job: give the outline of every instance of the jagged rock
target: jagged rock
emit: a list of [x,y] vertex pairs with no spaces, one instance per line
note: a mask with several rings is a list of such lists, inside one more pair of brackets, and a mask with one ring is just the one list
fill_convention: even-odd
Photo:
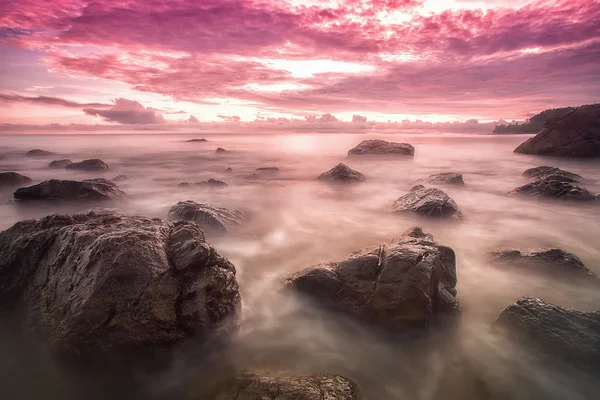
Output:
[[392,142],[376,139],[364,140],[355,147],[348,151],[348,156],[367,155],[388,155],[409,156],[413,156],[415,150],[413,146],[407,143],[400,143]]
[[540,167],[530,168],[523,172],[523,176],[540,180],[557,180],[565,182],[577,182],[583,178],[580,175],[554,167],[544,166],[538,166]]
[[535,136],[529,139],[516,148],[513,152],[520,153],[553,156],[576,157],[600,157],[600,104],[593,104],[579,107],[557,118],[553,118],[546,122],[545,127]]
[[328,171],[323,173],[316,179],[320,180],[338,182],[352,182],[363,181],[366,179],[364,175],[343,163],[340,163]]
[[0,187],[4,188],[5,187],[11,187],[28,184],[32,183],[32,179],[28,177],[15,172],[2,172],[0,175]]
[[281,170],[277,167],[261,167],[256,169],[258,171],[273,172],[277,172]]
[[420,179],[418,182],[424,182],[432,184],[437,184],[460,185],[464,185],[463,177],[461,173],[447,172],[442,173],[434,174],[428,177]]
[[114,182],[101,178],[80,181],[52,179],[32,186],[19,188],[13,193],[14,200],[27,201],[73,201],[88,200],[92,201],[101,200],[119,200],[125,198],[126,194],[118,188]]
[[218,147],[215,151],[215,153],[225,153],[228,151],[224,149],[219,147],[219,149]]
[[523,195],[531,197],[541,197],[565,200],[584,201],[597,201],[599,198],[586,189],[572,183],[550,178],[545,179],[536,181],[522,186],[515,189],[509,194],[514,195]]
[[215,400],[314,400],[358,400],[364,398],[358,386],[353,382],[341,376],[337,375],[310,373],[299,374],[293,373],[262,373],[246,373],[239,376],[237,380],[230,383],[228,388],[217,395]]
[[57,160],[50,162],[48,166],[51,168],[62,169],[62,168],[66,168],[73,163],[72,162],[70,159],[59,159],[61,160]]
[[244,214],[239,211],[231,210],[189,200],[181,201],[171,207],[168,213],[168,218],[172,220],[179,220],[192,221],[198,224],[201,228],[209,233],[218,234],[223,234],[228,232],[232,229],[241,225],[245,219]]
[[65,168],[70,169],[90,171],[106,171],[110,169],[106,163],[99,159],[90,159],[79,162],[70,164]]
[[421,188],[416,190],[411,191],[398,199],[393,203],[394,213],[411,212],[416,213],[423,216],[439,218],[443,218],[462,219],[462,214],[454,200],[449,197],[446,193],[439,189],[435,188]]
[[325,306],[340,310],[362,320],[389,328],[424,327],[438,314],[451,314],[457,312],[459,308],[456,298],[456,270],[455,253],[451,248],[440,245],[433,241],[432,236],[424,233],[420,228],[412,228],[403,234],[401,238],[379,246],[358,251],[344,259],[314,266],[293,275],[285,281],[285,286],[302,293]]
[[56,155],[55,153],[48,151],[47,151],[40,149],[35,149],[28,151],[26,154],[26,156],[33,157],[39,157]]
[[199,139],[193,139],[187,140],[185,141],[189,143],[202,142],[207,142],[207,139],[201,138]]
[[549,356],[562,362],[566,361],[574,364],[579,367],[590,367],[600,372],[600,311],[584,312],[565,308],[551,304],[535,297],[523,297],[503,311],[493,325],[495,330],[504,332]]
[[196,185],[200,186],[219,187],[226,187],[229,185],[223,181],[211,178],[210,180],[197,182],[196,181]]
[[212,248],[197,225],[189,222],[169,222],[156,219],[90,212],[86,214],[54,215],[37,220],[20,221],[0,234],[0,305],[9,310],[19,310],[26,329],[36,335],[51,349],[67,353],[101,353],[113,350],[144,349],[176,343],[192,337],[200,337],[234,331],[237,327],[241,301],[235,276],[235,267]]

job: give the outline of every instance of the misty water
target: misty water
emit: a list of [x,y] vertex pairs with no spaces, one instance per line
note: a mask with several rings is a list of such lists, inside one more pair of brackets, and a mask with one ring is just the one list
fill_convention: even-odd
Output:
[[[512,136],[430,134],[400,135],[316,134],[257,135],[191,134],[132,134],[6,135],[0,137],[0,171],[16,171],[32,178],[35,183],[52,178],[77,179],[126,175],[130,178],[118,186],[130,195],[127,201],[113,205],[127,214],[166,218],[169,207],[184,199],[243,211],[249,219],[240,230],[208,241],[235,265],[245,308],[243,320],[231,350],[239,370],[266,369],[338,373],[355,380],[369,399],[449,399],[478,398],[478,384],[464,376],[477,375],[485,384],[508,394],[505,398],[590,399],[600,390],[600,382],[567,366],[542,360],[523,346],[514,346],[493,335],[490,326],[503,309],[524,295],[538,296],[551,303],[586,311],[600,308],[600,290],[521,271],[490,266],[484,253],[503,247],[558,247],[578,255],[590,270],[600,275],[600,206],[506,196],[509,191],[529,181],[520,174],[527,168],[550,164],[584,176],[584,186],[594,193],[600,192],[600,161],[555,159],[515,154],[511,151],[530,136]],[[344,257],[355,250],[385,243],[418,224],[438,242],[453,248],[457,255],[458,294],[462,315],[454,333],[434,330],[421,338],[398,339],[334,314],[323,312],[307,315],[304,311],[312,306],[303,300],[279,293],[282,281],[291,274],[318,263]],[[464,215],[464,221],[444,222],[391,213],[391,204],[410,189],[417,179],[439,172],[460,172],[464,175],[465,187],[442,187],[455,200]],[[35,374],[10,350],[0,367],[13,384],[36,398],[51,398],[54,392],[67,399],[71,395],[53,387],[56,364],[37,365]],[[391,160],[346,160],[346,151],[368,137],[410,143],[416,147],[415,158]],[[0,193],[0,229],[6,229],[19,220],[87,209],[89,204],[64,207],[23,207],[10,202],[11,191]],[[138,378],[147,396],[158,395],[189,378],[201,386],[203,377],[189,377],[193,362],[180,353],[168,371],[153,379]],[[316,181],[316,176],[342,161],[367,176],[365,183],[340,187]],[[112,169],[104,174],[48,169],[48,162],[59,158],[104,160]],[[179,188],[179,182],[199,182],[210,178],[221,179],[230,185],[220,190],[197,186]],[[28,158],[23,153],[35,147],[58,153],[58,157]],[[279,167],[279,172],[256,171],[257,167]],[[207,142],[187,143],[191,138],[207,138]],[[216,147],[225,148],[229,152],[215,155]],[[36,386],[26,383],[34,375]]]

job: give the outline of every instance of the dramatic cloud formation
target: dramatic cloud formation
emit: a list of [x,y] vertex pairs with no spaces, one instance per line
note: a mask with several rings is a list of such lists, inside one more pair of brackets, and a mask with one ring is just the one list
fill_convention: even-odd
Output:
[[44,105],[68,107],[78,108],[87,107],[111,107],[111,104],[95,103],[80,103],[59,98],[54,97],[42,96],[37,96],[31,97],[27,96],[23,96],[15,94],[10,94],[0,93],[0,102],[25,103],[37,104]]
[[162,115],[150,107],[146,108],[138,102],[120,98],[115,100],[115,104],[110,109],[104,110],[92,108],[86,108],[82,110],[89,115],[102,117],[105,121],[112,122],[116,122],[124,124],[158,124],[166,122]]

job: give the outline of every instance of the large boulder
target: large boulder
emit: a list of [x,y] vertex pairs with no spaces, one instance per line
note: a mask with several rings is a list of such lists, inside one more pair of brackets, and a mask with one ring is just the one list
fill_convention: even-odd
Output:
[[593,104],[579,107],[559,117],[553,118],[546,122],[545,127],[535,136],[518,146],[514,151],[518,153],[553,156],[578,157],[596,157],[600,156],[600,104]]
[[172,220],[177,220],[192,221],[198,224],[204,230],[212,234],[223,234],[228,232],[232,229],[241,225],[245,219],[244,214],[239,211],[231,210],[225,208],[212,206],[208,204],[199,203],[189,200],[185,201],[181,201],[171,207],[168,213],[168,218]]
[[99,159],[90,159],[79,162],[70,164],[65,168],[69,169],[89,171],[106,171],[110,169],[108,165],[103,161]]
[[582,178],[580,175],[566,171],[556,167],[544,166],[540,166],[538,167],[530,168],[523,172],[523,176],[536,179],[537,180],[559,180],[565,182],[579,182]]
[[449,172],[445,172],[443,173],[439,173],[431,175],[428,177],[420,179],[418,182],[423,183],[437,184],[458,185],[464,185],[463,177],[461,173]]
[[70,159],[61,159],[59,160],[55,160],[51,162],[50,162],[48,166],[51,168],[61,169],[66,168],[73,163],[72,162]]
[[28,184],[32,183],[32,179],[28,177],[15,172],[2,172],[0,175],[0,188],[7,187],[11,187]]
[[223,331],[228,332],[237,329],[240,302],[235,267],[207,243],[198,225],[187,222],[173,222],[108,213],[90,212],[86,214],[54,215],[36,220],[21,221],[0,234],[0,305],[7,310],[19,310],[25,329],[35,334],[50,348],[62,353],[101,353],[111,350],[141,350],[174,343],[196,336],[201,337]]
[[535,297],[523,297],[503,311],[493,325],[495,329],[506,333],[511,337],[528,345],[557,360],[570,362],[582,367],[590,367],[600,372],[600,311],[584,312],[565,308],[551,304]]
[[368,140],[364,140],[356,146],[348,151],[348,156],[369,155],[383,155],[406,156],[414,156],[414,152],[415,150],[413,146],[407,143],[388,142],[388,141],[376,139],[372,139]]
[[27,152],[26,151],[26,156],[33,157],[39,157],[50,156],[55,155],[55,153],[48,151],[40,149],[34,149]]
[[394,213],[412,212],[424,216],[438,218],[462,219],[462,214],[454,200],[449,197],[444,191],[436,188],[415,187],[408,193],[396,200],[393,204]]
[[363,181],[366,179],[364,175],[343,163],[339,163],[330,170],[325,172],[318,176],[317,180],[336,182],[345,182],[343,183],[352,182]]
[[299,374],[293,373],[279,373],[275,374],[262,372],[260,373],[247,373],[243,374],[230,384],[228,388],[217,395],[215,400],[305,400],[358,400],[364,398],[360,390],[355,383],[341,376],[337,375],[310,373]]
[[100,200],[119,200],[125,198],[126,194],[118,188],[114,182],[101,178],[80,181],[51,179],[32,186],[19,188],[14,192],[13,196],[15,200],[26,201],[60,201],[89,200],[93,201]]
[[452,249],[434,242],[432,236],[424,233],[420,228],[411,228],[400,238],[379,246],[357,251],[342,260],[316,265],[293,275],[285,282],[286,287],[294,289],[324,305],[344,312],[365,321],[389,328],[426,327],[436,315],[456,313],[459,309],[456,297],[456,285],[457,281],[455,253]]
[[547,177],[547,178],[530,183],[519,187],[510,192],[511,195],[522,195],[532,197],[538,197],[558,199],[562,200],[585,201],[595,201],[599,199],[597,195],[595,195],[586,189],[571,182],[567,182],[564,180]]

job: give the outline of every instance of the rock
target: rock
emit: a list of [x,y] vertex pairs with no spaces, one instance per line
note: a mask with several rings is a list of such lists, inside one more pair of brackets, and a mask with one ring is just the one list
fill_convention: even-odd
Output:
[[530,168],[523,172],[523,176],[540,180],[559,180],[565,182],[577,182],[583,178],[580,175],[554,167],[544,166],[538,166],[540,167]]
[[561,276],[569,276],[588,278],[593,278],[595,277],[577,256],[557,248],[542,248],[538,249],[503,249],[489,252],[488,255],[491,262],[499,265],[519,267],[540,271],[555,273]]
[[286,282],[286,286],[304,294],[325,306],[340,310],[359,319],[389,328],[426,327],[436,315],[457,313],[459,308],[456,298],[456,270],[455,253],[451,248],[440,245],[433,241],[431,235],[426,234],[419,228],[412,228],[403,234],[401,238],[379,246],[355,252],[345,259],[317,265],[292,275]]
[[206,181],[196,182],[196,185],[202,186],[217,187],[226,187],[229,185],[223,181],[210,178],[212,179],[210,179]]
[[548,303],[536,297],[523,297],[503,311],[493,325],[495,330],[504,332],[513,338],[523,342],[560,362],[566,361],[574,364],[579,367],[590,367],[600,372],[600,311],[584,312],[565,308]]
[[125,198],[126,194],[118,188],[114,182],[101,178],[80,181],[52,179],[32,186],[19,188],[13,193],[14,200],[27,201],[70,201],[89,200],[93,201],[98,200],[119,200]]
[[425,186],[420,184],[413,186],[409,191],[411,192],[423,189],[425,189]]
[[70,164],[65,168],[70,169],[92,171],[105,171],[110,169],[106,163],[99,159],[89,159],[79,162]]
[[207,142],[207,139],[201,138],[199,139],[193,139],[187,140],[185,141],[189,143],[202,142]]
[[192,185],[188,182],[180,182],[178,185],[178,187],[189,187]]
[[39,149],[34,149],[27,152],[26,155],[30,157],[39,157],[56,155],[56,154],[52,152]]
[[364,398],[358,386],[353,382],[341,376],[337,375],[310,373],[299,374],[293,373],[279,373],[275,374],[260,372],[262,373],[246,373],[239,376],[237,380],[233,381],[228,388],[217,395],[215,400],[257,400],[261,399],[294,400],[358,400]]
[[576,157],[596,157],[600,156],[600,104],[580,106],[560,117],[551,119],[547,121],[544,128],[535,136],[529,139],[516,148],[514,152],[518,153],[553,156]]
[[261,167],[256,169],[258,171],[273,172],[277,172],[281,170],[277,167]]
[[21,221],[0,234],[0,304],[10,310],[21,309],[26,329],[35,334],[51,349],[68,353],[97,353],[135,349],[147,350],[153,346],[161,346],[179,342],[194,336],[201,337],[233,331],[237,328],[240,303],[235,267],[212,248],[197,225],[189,222],[168,222],[157,219],[90,212],[86,214],[53,215],[37,220]]
[[121,174],[121,175],[116,176],[111,180],[114,182],[118,182],[127,181],[129,179],[127,175],[125,175]]
[[419,188],[421,189],[411,191],[398,199],[393,203],[394,213],[409,212],[416,213],[423,216],[441,218],[462,219],[462,214],[454,200],[449,197],[446,193],[439,189],[435,188]]
[[213,234],[223,234],[228,232],[232,229],[240,226],[245,219],[244,214],[239,211],[231,210],[189,200],[181,201],[171,207],[168,213],[168,218],[172,220],[177,220],[192,221],[198,224],[204,230]]
[[59,159],[61,160],[57,160],[50,162],[48,166],[51,168],[61,169],[66,168],[73,163],[72,162],[70,159]]
[[250,174],[246,174],[241,176],[242,178],[251,180],[254,179],[259,179],[260,177],[260,175],[256,173],[252,173]]
[[32,179],[28,177],[15,172],[2,172],[0,175],[0,188],[8,187],[12,187],[31,183]]
[[461,173],[447,172],[442,173],[434,174],[428,177],[420,179],[418,182],[424,182],[432,184],[437,184],[460,185],[464,185],[463,177]]
[[590,192],[586,189],[572,183],[553,179],[549,177],[543,180],[536,181],[517,188],[508,194],[517,195],[523,195],[531,197],[541,197],[565,200],[582,201],[594,201],[599,199],[598,197]]
[[348,151],[348,156],[367,155],[388,155],[409,156],[413,156],[415,150],[413,146],[407,143],[401,143],[391,142],[375,139],[377,140],[364,140],[355,147]]
[[363,181],[366,179],[364,175],[357,171],[352,169],[344,163],[340,163],[328,171],[323,173],[316,178],[319,180],[337,182],[352,182]]
[[225,153],[228,151],[224,149],[219,147],[219,149],[218,147],[215,151],[215,153]]
[[223,171],[227,173],[233,172],[233,169],[230,167],[227,168]]

